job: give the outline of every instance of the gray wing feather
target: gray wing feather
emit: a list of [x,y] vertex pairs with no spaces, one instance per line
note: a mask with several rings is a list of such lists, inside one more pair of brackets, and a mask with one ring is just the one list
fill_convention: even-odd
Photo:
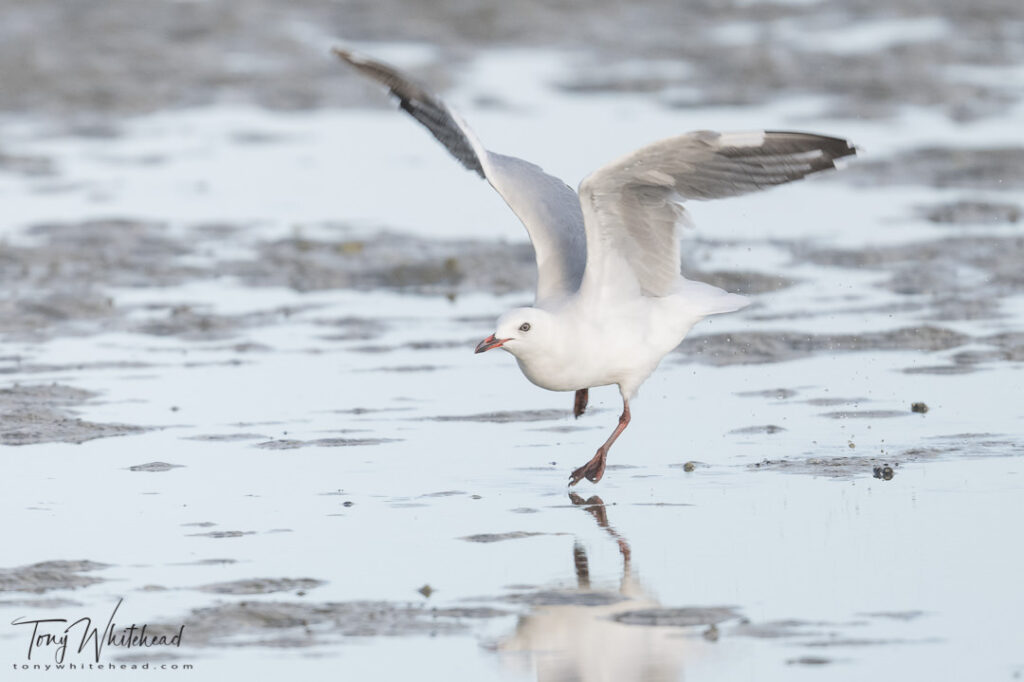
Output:
[[538,266],[537,303],[574,293],[580,287],[586,262],[586,237],[583,217],[577,193],[560,180],[545,173],[540,167],[520,159],[490,152],[483,147],[460,117],[441,100],[390,66],[344,49],[334,48],[334,54],[364,75],[386,86],[401,108],[422,124],[464,166],[488,180],[503,198],[527,229],[534,248]]
[[537,303],[577,291],[582,281],[587,258],[586,235],[579,197],[575,191],[558,178],[547,174],[536,165],[515,157],[489,152],[485,163],[486,176],[527,228],[534,248],[538,267]]
[[631,276],[644,294],[660,297],[670,293],[678,280],[680,260],[677,225],[687,215],[678,202],[689,199],[704,200],[741,195],[799,179],[816,172],[834,167],[836,159],[854,154],[856,149],[843,139],[794,132],[722,133],[699,131],[651,144],[595,171],[581,183],[580,192],[589,249],[586,277],[600,287],[602,277],[619,278]]
[[397,99],[401,108],[422,124],[462,165],[483,177],[485,176],[475,143],[464,126],[443,102],[390,66],[348,50],[334,48],[333,53],[363,75],[386,86],[390,94]]

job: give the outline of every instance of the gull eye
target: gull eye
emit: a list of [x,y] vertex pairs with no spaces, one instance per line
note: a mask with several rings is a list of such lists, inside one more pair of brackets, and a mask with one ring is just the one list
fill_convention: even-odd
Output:
[[525,322],[519,327],[519,331],[523,332],[527,332],[529,331],[531,327],[530,323],[526,322]]

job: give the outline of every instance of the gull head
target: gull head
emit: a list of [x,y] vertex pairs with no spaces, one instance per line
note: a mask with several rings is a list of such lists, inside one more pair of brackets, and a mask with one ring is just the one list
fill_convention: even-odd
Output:
[[480,342],[474,352],[479,353],[496,348],[502,348],[518,358],[522,358],[540,350],[547,346],[554,328],[552,315],[547,311],[531,307],[511,309],[498,319],[495,332]]

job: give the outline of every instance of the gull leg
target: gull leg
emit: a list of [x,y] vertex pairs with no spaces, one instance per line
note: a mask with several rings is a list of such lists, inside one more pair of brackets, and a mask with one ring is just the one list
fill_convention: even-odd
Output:
[[593,458],[587,463],[573,471],[570,477],[570,486],[574,485],[584,478],[596,483],[602,478],[605,470],[607,454],[611,446],[628,425],[630,421],[629,401],[624,399],[624,409],[619,418],[618,425],[608,439],[597,451]]
[[575,418],[579,418],[584,413],[588,403],[588,388],[580,389],[575,392],[574,408],[573,412]]

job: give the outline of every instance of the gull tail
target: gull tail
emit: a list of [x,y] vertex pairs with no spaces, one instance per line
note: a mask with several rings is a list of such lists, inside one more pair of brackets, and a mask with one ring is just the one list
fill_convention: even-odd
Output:
[[747,297],[729,292],[709,284],[680,277],[675,286],[674,293],[695,316],[704,317],[710,315],[734,312],[747,306],[752,302]]

